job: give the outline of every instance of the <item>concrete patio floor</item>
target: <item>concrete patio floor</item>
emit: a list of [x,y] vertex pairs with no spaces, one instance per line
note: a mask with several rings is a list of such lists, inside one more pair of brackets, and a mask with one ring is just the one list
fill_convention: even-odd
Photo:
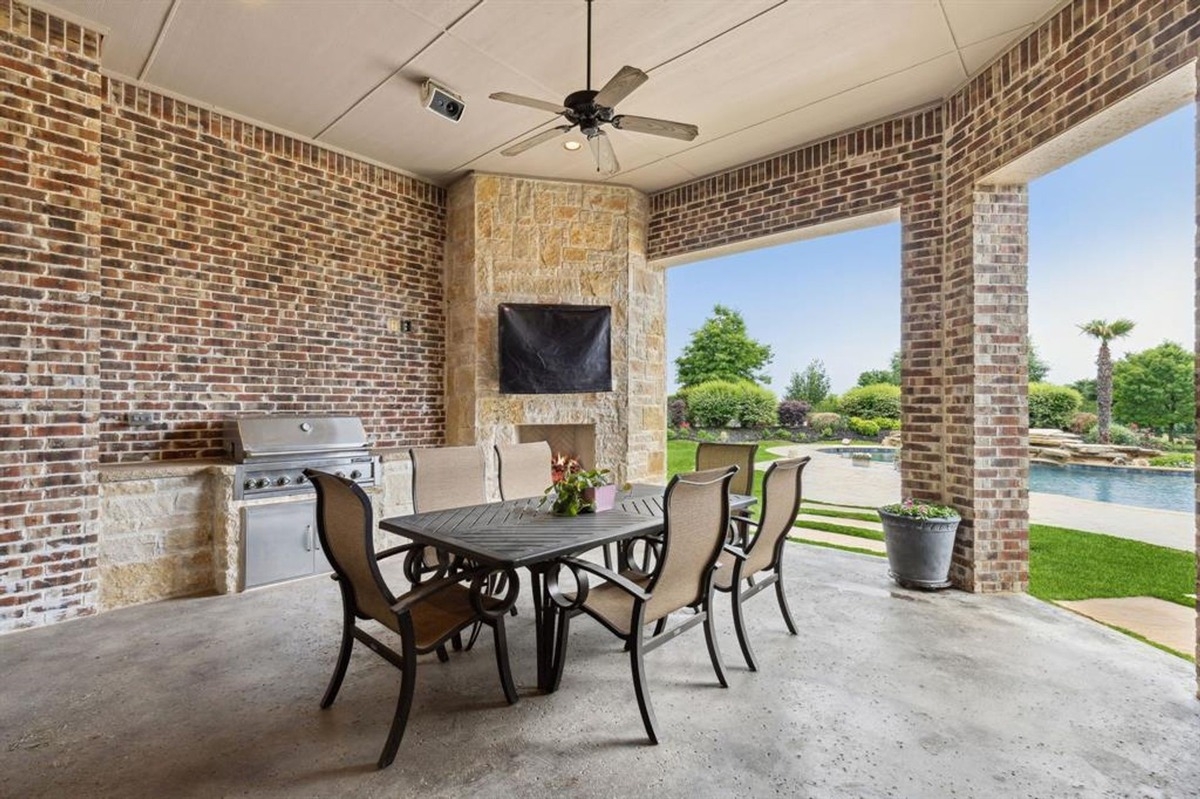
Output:
[[750,674],[740,662],[727,605],[719,605],[718,622],[731,688],[716,687],[698,629],[649,655],[650,690],[666,740],[658,747],[645,744],[627,666],[616,639],[585,618],[574,624],[563,688],[549,697],[534,692],[532,613],[526,601],[510,626],[510,648],[522,698],[514,707],[502,702],[490,641],[446,664],[423,661],[412,717],[395,765],[381,772],[373,768],[394,705],[398,673],[360,646],[337,704],[327,712],[316,708],[335,658],[339,600],[332,581],[318,577],[233,596],[187,599],[142,606],[0,638],[0,736],[0,794],[7,797],[346,796],[498,797],[619,796],[1004,797],[1195,796],[1200,780],[1200,710],[1193,665],[1053,606],[1022,595],[923,594],[894,588],[878,558],[790,543],[787,550],[788,588],[801,636],[787,636],[769,594],[751,601],[747,615],[763,670]]

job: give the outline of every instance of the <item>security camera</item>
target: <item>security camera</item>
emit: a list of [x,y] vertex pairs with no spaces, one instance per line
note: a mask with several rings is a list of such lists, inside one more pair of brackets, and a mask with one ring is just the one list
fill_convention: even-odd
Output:
[[448,89],[435,83],[431,80],[426,80],[422,85],[422,103],[428,109],[456,123],[461,119],[465,106],[461,97]]

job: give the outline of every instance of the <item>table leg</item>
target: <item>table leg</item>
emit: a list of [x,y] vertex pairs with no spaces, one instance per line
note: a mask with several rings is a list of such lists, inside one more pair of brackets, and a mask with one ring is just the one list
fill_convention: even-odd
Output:
[[531,569],[531,579],[535,608],[535,615],[537,678],[538,689],[545,693],[551,693],[557,687],[553,684],[557,657],[557,639],[560,610],[551,600],[547,589],[544,571]]

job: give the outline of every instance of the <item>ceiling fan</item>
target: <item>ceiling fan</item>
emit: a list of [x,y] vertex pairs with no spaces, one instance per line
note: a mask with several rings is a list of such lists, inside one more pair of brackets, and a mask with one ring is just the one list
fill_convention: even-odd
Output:
[[584,0],[587,4],[587,88],[570,94],[560,104],[506,92],[492,93],[489,98],[555,113],[565,118],[569,123],[543,131],[516,143],[501,151],[501,155],[514,156],[578,127],[587,138],[596,161],[597,171],[609,175],[617,173],[620,168],[611,142],[600,126],[609,124],[618,129],[691,141],[698,135],[698,128],[694,125],[661,119],[614,113],[614,106],[649,79],[646,73],[632,66],[623,66],[598,92],[591,88],[591,0]]

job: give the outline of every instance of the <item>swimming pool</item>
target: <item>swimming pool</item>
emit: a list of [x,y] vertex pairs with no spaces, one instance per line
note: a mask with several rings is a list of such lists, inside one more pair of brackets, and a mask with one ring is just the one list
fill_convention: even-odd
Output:
[[[1191,471],[1162,470],[1143,468],[1119,468],[1075,464],[1063,465],[1035,462],[1030,464],[1030,491],[1061,495],[1101,502],[1191,513],[1195,507],[1194,477]],[[822,452],[849,458],[852,453],[867,453],[872,461],[890,463],[895,460],[896,450],[888,448],[858,447],[843,446],[822,448]]]
[[1138,468],[1119,468],[1071,464],[1063,465],[1030,463],[1030,491],[1057,494],[1096,501],[1156,509],[1193,512],[1195,505],[1194,477],[1191,471],[1169,471]]

